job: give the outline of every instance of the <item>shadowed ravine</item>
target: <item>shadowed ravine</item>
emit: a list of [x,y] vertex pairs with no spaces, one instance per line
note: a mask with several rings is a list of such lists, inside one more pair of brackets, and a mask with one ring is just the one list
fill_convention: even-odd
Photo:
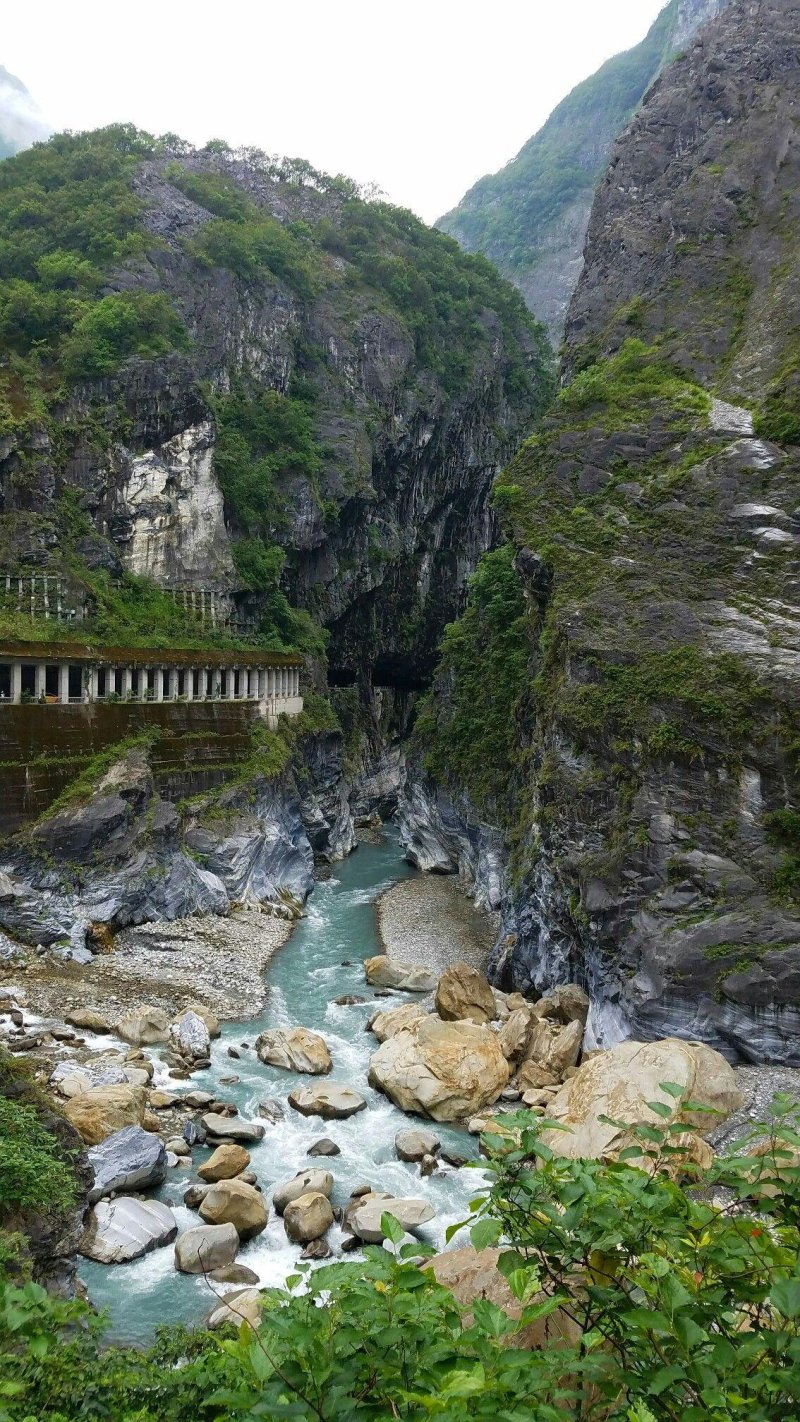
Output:
[[[329,1079],[352,1085],[367,1097],[368,1109],[346,1121],[307,1120],[287,1106],[285,1121],[266,1126],[265,1138],[251,1149],[253,1169],[268,1200],[274,1185],[310,1165],[320,1165],[334,1175],[333,1205],[345,1204],[353,1187],[365,1182],[400,1196],[425,1196],[436,1210],[436,1219],[419,1233],[432,1244],[443,1245],[446,1225],[464,1217],[482,1177],[473,1169],[453,1170],[445,1165],[430,1178],[420,1180],[417,1166],[396,1160],[393,1141],[398,1130],[415,1122],[366,1085],[367,1060],[378,1044],[363,1028],[377,1005],[364,980],[362,959],[380,951],[374,903],[387,886],[416,873],[400,859],[396,835],[390,831],[376,844],[365,843],[315,890],[294,935],[267,968],[269,996],[263,1016],[243,1023],[226,1023],[212,1050],[212,1066],[185,1083],[174,1083],[157,1064],[156,1081],[172,1090],[208,1089],[237,1104],[241,1117],[259,1120],[258,1102],[271,1096],[285,1103],[289,1091],[314,1079],[261,1065],[252,1049],[258,1033],[275,1026],[304,1025],[323,1033],[335,1063]],[[203,1279],[176,1273],[171,1245],[127,1265],[107,1266],[83,1261],[80,1272],[97,1307],[108,1308],[117,1339],[145,1342],[160,1323],[199,1322],[209,1313],[215,1301]],[[279,1286],[296,1266],[301,1247],[288,1243],[281,1218],[272,1211],[266,1232],[242,1248],[238,1259],[258,1272],[262,1286]],[[200,1222],[197,1213],[184,1207],[181,1199],[194,1172],[176,1167],[157,1196],[173,1206],[180,1231]],[[477,1156],[477,1141],[462,1131],[435,1124],[436,1134],[460,1154]],[[341,1146],[341,1156],[317,1161],[307,1156],[308,1147],[325,1135]],[[348,992],[366,997],[364,1004],[339,1008],[332,1000]],[[195,1170],[212,1152],[195,1147],[192,1158]],[[328,1235],[335,1254],[343,1234],[336,1224]],[[459,958],[459,943],[451,942],[450,961]],[[238,1062],[227,1055],[228,1046],[242,1052]],[[226,1085],[222,1078],[236,1073],[240,1081]]]

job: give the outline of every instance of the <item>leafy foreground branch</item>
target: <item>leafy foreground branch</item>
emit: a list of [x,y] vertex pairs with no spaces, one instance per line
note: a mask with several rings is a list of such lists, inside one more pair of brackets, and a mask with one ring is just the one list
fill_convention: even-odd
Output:
[[[505,1310],[486,1297],[473,1298],[466,1313],[420,1264],[421,1246],[402,1243],[401,1227],[387,1215],[383,1226],[394,1250],[367,1249],[367,1264],[340,1263],[288,1279],[285,1290],[267,1290],[262,1328],[218,1337],[200,1331],[164,1330],[149,1353],[114,1347],[100,1351],[103,1326],[82,1303],[53,1302],[37,1286],[0,1286],[0,1422],[70,1422],[76,1418],[137,1422],[242,1422],[286,1417],[341,1422],[357,1419],[487,1419],[504,1422],[769,1422],[797,1417],[800,1400],[800,1109],[779,1096],[770,1125],[756,1129],[730,1156],[694,1164],[683,1124],[638,1127],[618,1161],[567,1160],[554,1154],[555,1126],[524,1113],[504,1119],[509,1133],[485,1138],[492,1183],[469,1222],[473,1246],[494,1269],[509,1304]],[[665,1101],[648,1104],[665,1120],[673,1113]],[[665,1082],[666,1096],[681,1090]]]

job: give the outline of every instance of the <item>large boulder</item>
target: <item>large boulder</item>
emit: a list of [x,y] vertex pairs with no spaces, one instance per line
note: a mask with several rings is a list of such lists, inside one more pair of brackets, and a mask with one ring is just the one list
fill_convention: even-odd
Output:
[[382,988],[393,988],[407,991],[427,993],[434,990],[437,982],[436,974],[421,965],[389,958],[385,955],[378,955],[364,961],[366,981],[372,986]]
[[219,1140],[229,1140],[243,1142],[255,1142],[263,1138],[266,1128],[258,1122],[248,1122],[237,1116],[231,1117],[215,1112],[208,1112],[202,1118],[202,1122],[209,1137],[213,1137]]
[[126,1126],[142,1126],[146,1109],[146,1093],[144,1087],[127,1084],[92,1088],[70,1099],[65,1106],[65,1116],[77,1130],[87,1145],[95,1146]]
[[354,1233],[366,1243],[380,1243],[385,1236],[381,1223],[382,1216],[386,1213],[393,1215],[405,1231],[412,1232],[435,1218],[435,1211],[426,1199],[389,1197],[368,1197],[348,1213],[348,1221]]
[[[504,1276],[497,1268],[497,1262],[502,1250],[490,1248],[479,1251],[470,1245],[459,1249],[449,1250],[427,1261],[424,1267],[431,1270],[438,1283],[449,1290],[465,1311],[464,1326],[469,1328],[474,1320],[470,1309],[476,1299],[486,1299],[499,1307],[512,1319],[519,1317],[524,1305],[515,1298]],[[580,1341],[580,1330],[564,1310],[558,1309],[553,1313],[539,1319],[505,1340],[509,1346],[528,1349],[577,1346]],[[531,1302],[537,1302],[545,1296],[541,1295]]]
[[97,1034],[105,1034],[111,1031],[109,1023],[101,1014],[90,1008],[79,1008],[66,1012],[64,1018],[65,1022],[84,1031]]
[[256,1040],[256,1051],[261,1061],[267,1065],[287,1070],[314,1075],[326,1074],[332,1070],[332,1060],[324,1039],[320,1034],[301,1027],[275,1029],[262,1033]]
[[122,1196],[111,1201],[101,1199],[89,1213],[78,1251],[85,1257],[107,1264],[128,1262],[172,1241],[177,1236],[177,1224],[172,1210],[162,1202]]
[[272,1197],[273,1207],[279,1215],[283,1214],[289,1203],[303,1195],[310,1193],[320,1193],[329,1199],[334,1185],[333,1177],[328,1171],[313,1168],[299,1173],[292,1179],[275,1186]]
[[88,1195],[91,1204],[114,1192],[130,1192],[147,1190],[159,1186],[166,1177],[167,1167],[166,1148],[159,1137],[137,1125],[131,1125],[114,1132],[88,1151],[88,1159],[94,1171],[94,1183]]
[[252,1186],[238,1179],[220,1181],[210,1187],[200,1203],[199,1212],[202,1219],[210,1224],[217,1225],[229,1223],[233,1224],[240,1238],[244,1241],[254,1237],[265,1229],[268,1221],[268,1209],[261,1194]]
[[[720,1053],[703,1044],[671,1039],[645,1043],[627,1041],[590,1057],[556,1094],[547,1107],[547,1116],[570,1127],[570,1131],[545,1132],[544,1141],[559,1154],[571,1158],[603,1158],[616,1156],[622,1148],[632,1143],[631,1132],[599,1119],[605,1117],[631,1125],[643,1124],[662,1127],[679,1118],[689,1129],[705,1135],[744,1103],[732,1068]],[[683,1110],[687,1101],[713,1109],[718,1115]],[[652,1111],[646,1103],[657,1101],[669,1107],[669,1118]],[[680,1086],[680,1096],[676,1098],[660,1089],[663,1082]]]
[[228,1293],[215,1307],[206,1319],[206,1327],[212,1330],[230,1324],[239,1329],[244,1322],[255,1331],[261,1324],[262,1297],[258,1288],[250,1287]]
[[227,1143],[217,1147],[207,1161],[198,1168],[197,1174],[204,1181],[214,1183],[237,1176],[249,1166],[251,1158],[250,1153],[238,1143]]
[[414,1023],[382,1044],[370,1059],[369,1083],[385,1092],[400,1109],[426,1116],[438,1121],[448,1121],[470,1116],[497,1099],[509,1080],[510,1070],[493,1030],[467,1022],[442,1022],[438,1017],[431,1015]]
[[165,1042],[169,1039],[169,1023],[166,1013],[160,1008],[153,1006],[145,1006],[122,1018],[115,1026],[115,1033],[125,1041],[135,1046],[150,1045]]
[[[94,1087],[124,1084],[129,1082],[129,1069],[126,1070],[120,1057],[105,1055],[82,1065],[72,1060],[67,1060],[57,1063],[52,1072],[49,1079],[63,1097],[70,1098],[79,1095]],[[135,1076],[129,1084],[137,1085],[146,1083],[136,1080]]]
[[169,1037],[172,1048],[189,1062],[206,1059],[210,1052],[210,1035],[205,1020],[194,1010],[186,1010],[169,1027]]
[[319,1116],[325,1119],[345,1119],[366,1108],[366,1099],[351,1087],[335,1082],[329,1082],[325,1084],[312,1085],[298,1088],[289,1093],[288,1100],[293,1109],[306,1116]]
[[217,1017],[214,1012],[205,1005],[196,1001],[192,1001],[186,1005],[185,1010],[193,1012],[199,1016],[204,1022],[211,1039],[217,1039],[221,1034],[221,1028]]
[[534,1019],[524,1051],[524,1061],[533,1063],[548,1073],[557,1081],[562,1081],[567,1071],[576,1065],[582,1046],[584,1028],[578,1019],[563,1025],[549,1018]]
[[414,1001],[404,1003],[397,1007],[376,1013],[368,1024],[369,1029],[381,1043],[421,1018],[430,1015],[427,1009],[419,1002]]
[[459,962],[449,966],[438,982],[435,999],[436,1011],[444,1021],[469,1021],[481,1025],[494,1020],[497,1015],[497,1007],[492,989],[484,975],[468,964]]
[[288,1238],[294,1243],[307,1243],[322,1237],[334,1222],[333,1211],[328,1197],[320,1192],[310,1191],[287,1203],[284,1213],[284,1227]]
[[564,1025],[578,1021],[584,1030],[589,1012],[590,1001],[585,991],[575,984],[564,984],[554,988],[532,1005],[533,1011],[537,1017],[554,1019]]
[[530,1010],[525,1008],[519,1008],[510,1012],[500,1027],[498,1033],[498,1042],[505,1058],[512,1063],[518,1061],[524,1054],[530,1032],[531,1018]]
[[234,1261],[240,1242],[237,1231],[232,1222],[220,1225],[207,1225],[191,1227],[178,1237],[175,1244],[175,1267],[181,1272],[191,1274],[209,1273]]
[[399,1159],[408,1162],[421,1162],[425,1156],[434,1156],[440,1148],[441,1143],[438,1137],[432,1132],[421,1129],[406,1129],[398,1132],[395,1138],[395,1150]]

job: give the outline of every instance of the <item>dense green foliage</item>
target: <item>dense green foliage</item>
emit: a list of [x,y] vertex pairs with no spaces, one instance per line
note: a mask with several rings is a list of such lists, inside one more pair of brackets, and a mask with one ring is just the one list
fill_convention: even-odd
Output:
[[156,150],[157,141],[129,126],[117,125],[93,133],[61,135],[3,162],[0,168],[0,334],[23,366],[9,367],[2,381],[5,420],[26,418],[25,377],[56,391],[62,373],[75,380],[107,374],[130,354],[155,355],[186,339],[176,312],[165,297],[137,291],[120,294],[100,294],[105,271],[144,250],[145,236],[141,224],[141,205],[132,190],[132,179],[139,163]]
[[36,1109],[31,1105],[23,1104],[0,1097],[0,1221],[11,1212],[30,1209],[45,1210],[68,1203],[75,1197],[74,1179],[51,1133],[43,1127]]
[[453,240],[424,226],[411,212],[382,203],[351,202],[343,210],[339,221],[319,223],[316,234],[325,248],[351,263],[365,281],[389,298],[413,334],[418,360],[437,374],[448,392],[455,392],[470,373],[479,354],[491,337],[492,325],[484,325],[484,312],[494,312],[502,325],[507,363],[504,382],[511,399],[529,393],[532,418],[546,406],[552,389],[547,338],[531,317],[518,293],[503,280],[489,261],[464,254]]
[[462,617],[445,629],[438,680],[448,693],[443,699],[431,694],[422,705],[414,736],[424,751],[426,769],[440,781],[466,789],[477,808],[505,821],[510,811],[509,788],[518,735],[514,711],[525,684],[528,661],[531,653],[530,632],[521,584],[514,567],[513,547],[505,545],[484,557],[470,582],[467,607]]
[[440,226],[458,236],[468,250],[484,252],[495,260],[505,275],[512,277],[536,264],[540,242],[579,198],[588,203],[606,164],[607,150],[631,117],[656,73],[670,56],[679,0],[671,0],[640,45],[607,61],[596,73],[577,86],[555,109],[543,127],[525,145],[515,159],[498,172],[480,179],[455,209],[440,220]]
[[[336,1263],[309,1274],[303,1265],[282,1290],[266,1290],[262,1327],[223,1337],[165,1329],[150,1352],[99,1346],[102,1328],[81,1303],[54,1302],[35,1286],[0,1286],[0,1414],[1,1422],[161,1422],[249,1422],[286,1417],[327,1422],[441,1419],[445,1422],[562,1422],[768,1422],[795,1415],[800,1397],[800,1188],[798,1108],[779,1098],[761,1156],[749,1154],[757,1129],[730,1155],[705,1168],[691,1163],[675,1101],[683,1089],[666,1082],[652,1109],[665,1125],[636,1127],[618,1162],[561,1159],[545,1141],[546,1123],[524,1114],[507,1119],[509,1135],[484,1138],[493,1184],[468,1224],[475,1248],[500,1245],[499,1269],[508,1283],[509,1310],[477,1298],[465,1319],[450,1294],[413,1261],[426,1252],[420,1244],[402,1246],[402,1230],[390,1215],[382,1222],[394,1252],[368,1247],[366,1264]],[[519,1332],[530,1327],[550,1338],[545,1347],[525,1348]]]

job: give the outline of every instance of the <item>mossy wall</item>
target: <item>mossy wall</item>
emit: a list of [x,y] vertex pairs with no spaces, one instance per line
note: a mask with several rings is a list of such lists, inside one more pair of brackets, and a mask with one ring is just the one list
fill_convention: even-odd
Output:
[[259,714],[255,705],[223,702],[161,705],[119,704],[96,704],[58,707],[35,705],[0,707],[0,835],[8,835],[36,820],[97,753],[130,737],[151,730],[155,735],[151,756],[158,792],[173,799],[203,792],[221,783],[251,750],[251,729]]

